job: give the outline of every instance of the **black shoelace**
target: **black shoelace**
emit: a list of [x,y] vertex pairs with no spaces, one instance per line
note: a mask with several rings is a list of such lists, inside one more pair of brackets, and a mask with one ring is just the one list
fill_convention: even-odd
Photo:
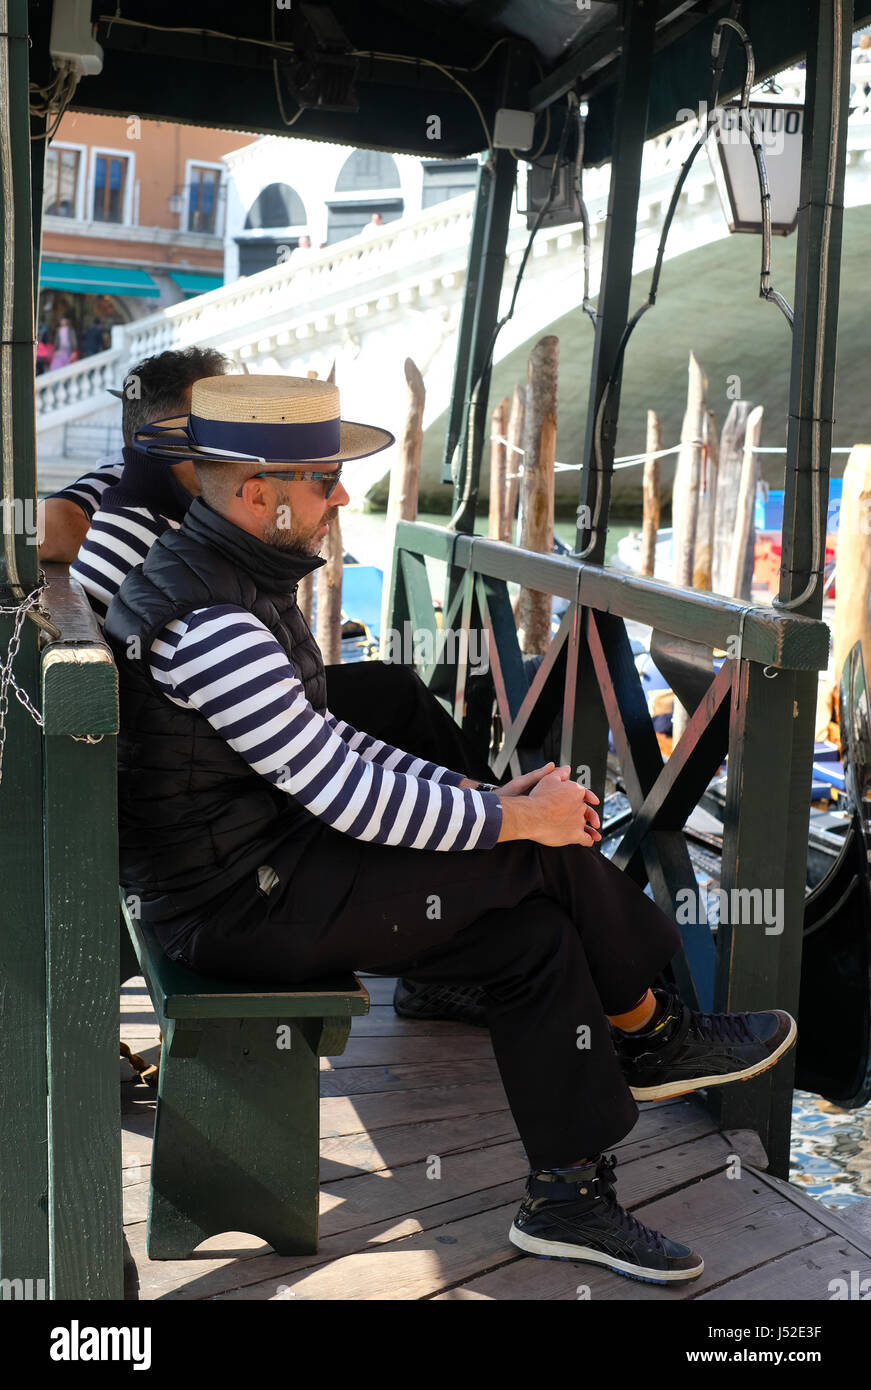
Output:
[[744,1043],[757,1041],[747,1021],[748,1017],[747,1013],[729,1014],[706,1014],[690,1010],[690,1029],[705,1041],[713,1043]]
[[666,990],[657,990],[658,995],[667,994],[667,1001],[663,1018],[679,1018],[683,1010],[687,1019],[687,1032],[692,1032],[707,1043],[745,1043],[757,1041],[747,1021],[749,1015],[745,1013],[729,1013],[709,1014],[692,1010],[683,1004],[674,988]]
[[628,1212],[618,1203],[614,1189],[617,1156],[613,1154],[608,1158],[602,1155],[597,1166],[597,1174],[603,1199],[607,1205],[611,1216],[617,1223],[619,1227],[633,1239],[641,1239],[663,1256],[667,1254],[661,1233],[647,1227]]

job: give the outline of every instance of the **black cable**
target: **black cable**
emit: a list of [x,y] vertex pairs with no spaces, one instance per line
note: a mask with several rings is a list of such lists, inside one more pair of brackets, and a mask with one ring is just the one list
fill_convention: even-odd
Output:
[[478,395],[483,382],[491,368],[496,341],[503,327],[513,316],[520,286],[536,234],[539,230],[544,216],[554,199],[558,183],[560,165],[567,141],[572,107],[577,108],[577,98],[574,92],[568,92],[567,97],[568,109],[553,162],[548,196],[539,209],[533,224],[518,270],[508,311],[494,326],[481,370],[469,396],[466,433],[467,469],[463,494],[456,510],[448,523],[448,528],[452,529],[468,504],[472,474],[472,456],[474,448],[475,428],[479,407]]
[[[744,0],[733,0],[730,16],[717,20],[712,41],[712,81],[704,129],[681,168],[673,190],[660,237],[648,298],[632,316],[625,327],[616,352],[614,366],[603,390],[596,413],[593,436],[593,469],[595,480],[595,493],[589,540],[583,548],[570,554],[573,559],[585,559],[595,547],[600,523],[602,492],[602,434],[605,410],[615,388],[621,380],[623,363],[628,342],[640,319],[655,304],[664,260],[665,247],[681,192],[697,155],[708,139],[716,114],[716,107],[732,31],[737,34],[744,47],[746,64],[740,107],[742,126],[755,68],[752,46],[748,35],[738,22]],[[784,313],[792,328],[792,310],[783,297],[770,285],[770,194],[762,149],[752,121],[747,119],[747,131],[756,164],[763,218],[762,266],[760,272],[760,296],[776,304]]]

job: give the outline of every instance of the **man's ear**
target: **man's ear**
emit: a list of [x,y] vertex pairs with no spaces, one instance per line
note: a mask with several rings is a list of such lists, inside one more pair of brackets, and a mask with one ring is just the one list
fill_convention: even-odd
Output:
[[270,509],[270,499],[262,479],[248,477],[241,486],[241,499],[246,507],[257,517],[262,518]]

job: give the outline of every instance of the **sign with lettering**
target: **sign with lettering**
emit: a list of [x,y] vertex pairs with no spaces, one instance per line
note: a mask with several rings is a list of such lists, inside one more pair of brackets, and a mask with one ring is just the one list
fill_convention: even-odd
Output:
[[[748,115],[736,104],[714,110],[706,145],[727,223],[731,232],[760,232],[762,228],[761,193],[756,161],[747,128]],[[771,229],[774,234],[787,235],[796,228],[799,202],[804,108],[799,105],[758,102],[749,105],[749,117],[761,146],[771,199]]]

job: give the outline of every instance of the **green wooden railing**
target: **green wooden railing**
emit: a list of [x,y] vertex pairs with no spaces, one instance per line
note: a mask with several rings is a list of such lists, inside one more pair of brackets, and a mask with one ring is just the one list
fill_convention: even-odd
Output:
[[[673,586],[432,526],[398,523],[390,593],[390,628],[430,632],[435,658],[420,670],[425,680],[449,698],[456,718],[467,721],[468,650],[485,647],[502,741],[491,754],[495,771],[522,771],[530,756],[522,751],[524,729],[543,697],[562,711],[561,758],[602,797],[607,763],[607,731],[610,726],[630,807],[614,859],[671,914],[697,886],[682,826],[728,754],[728,780],[722,885],[726,890],[759,889],[782,894],[784,932],[770,934],[761,923],[721,923],[715,944],[706,920],[682,925],[683,948],[672,964],[685,1001],[703,1009],[797,1008],[804,893],[804,859],[787,849],[806,842],[812,739],[800,764],[792,752],[793,726],[799,715],[793,677],[826,669],[830,634],[824,622]],[[626,630],[626,619],[642,623],[684,645],[696,671],[699,652],[707,652],[710,682],[667,761],[663,760]],[[791,1099],[792,1063],[718,1101],[724,1126],[757,1128],[767,1147],[783,1160],[783,1107]],[[528,684],[511,606],[509,582],[566,599],[568,606],[532,683]],[[455,583],[439,632],[435,627],[426,559],[442,561]],[[456,641],[457,629],[482,633],[479,643]],[[734,653],[714,672],[713,649]],[[802,720],[812,724],[811,709],[802,708]],[[449,645],[457,660],[443,660]],[[591,707],[600,717],[586,720]]]

